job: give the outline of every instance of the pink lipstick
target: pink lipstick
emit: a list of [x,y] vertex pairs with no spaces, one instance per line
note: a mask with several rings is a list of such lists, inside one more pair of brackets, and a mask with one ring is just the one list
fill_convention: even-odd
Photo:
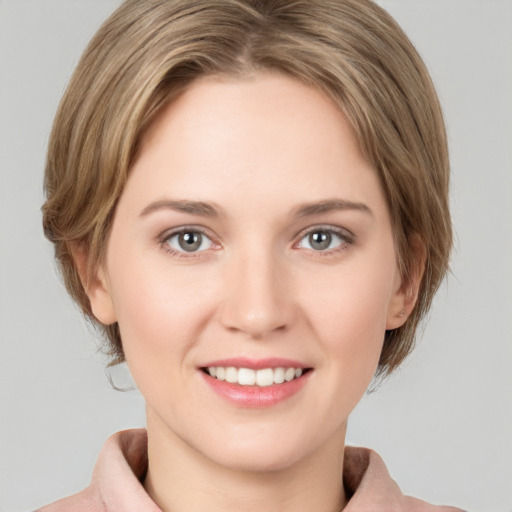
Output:
[[239,407],[260,408],[271,406],[281,402],[299,392],[307,382],[312,369],[297,361],[278,358],[255,359],[243,358],[226,359],[211,361],[200,368],[202,376],[208,386],[215,392],[224,399]]

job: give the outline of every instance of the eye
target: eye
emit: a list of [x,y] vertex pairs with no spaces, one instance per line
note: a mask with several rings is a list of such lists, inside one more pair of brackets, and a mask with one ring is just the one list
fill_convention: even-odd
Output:
[[171,252],[188,253],[193,253],[203,251],[211,248],[215,245],[210,238],[204,233],[198,230],[191,229],[187,229],[178,232],[172,233],[164,238],[163,242]]
[[331,229],[315,229],[304,235],[297,246],[298,247],[318,251],[326,251],[336,249],[345,244],[351,243],[350,239],[341,233]]

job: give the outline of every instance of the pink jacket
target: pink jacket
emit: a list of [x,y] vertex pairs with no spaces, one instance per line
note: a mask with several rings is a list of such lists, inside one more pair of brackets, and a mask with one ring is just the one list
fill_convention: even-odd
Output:
[[[38,512],[162,512],[145,491],[140,481],[147,468],[147,432],[143,429],[121,431],[107,439],[93,472],[92,481],[89,487],[77,494],[60,500],[42,508]],[[451,507],[435,506],[414,498],[403,495],[395,482],[391,478],[382,459],[374,452],[365,448],[346,447],[344,465],[344,484],[350,499],[343,512],[456,512],[461,510]]]

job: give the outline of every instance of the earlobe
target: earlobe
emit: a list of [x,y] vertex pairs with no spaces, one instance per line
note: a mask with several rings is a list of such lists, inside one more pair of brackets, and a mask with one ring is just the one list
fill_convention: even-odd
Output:
[[392,330],[401,327],[407,320],[414,308],[418,299],[419,291],[425,268],[426,252],[425,245],[418,235],[414,234],[409,237],[409,246],[412,253],[412,264],[407,277],[397,276],[395,292],[389,304],[386,326],[386,330]]
[[106,325],[114,324],[117,321],[114,306],[105,273],[103,268],[101,266],[92,277],[86,289],[86,292],[89,298],[92,312],[97,320]]
[[418,288],[412,284],[402,284],[395,293],[390,303],[386,325],[386,330],[392,330],[401,327],[407,320],[414,308],[418,297]]
[[71,252],[80,277],[81,282],[89,300],[91,311],[95,318],[100,322],[106,325],[114,324],[117,320],[105,270],[102,264],[92,271],[89,267],[88,251],[82,246],[77,245],[72,248]]

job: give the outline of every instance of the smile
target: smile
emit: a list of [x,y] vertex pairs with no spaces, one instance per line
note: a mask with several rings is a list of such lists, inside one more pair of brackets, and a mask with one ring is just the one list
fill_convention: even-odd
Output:
[[242,386],[247,386],[268,387],[277,384],[277,385],[292,381],[302,376],[306,369],[290,367],[264,368],[257,370],[243,367],[237,368],[232,366],[228,367],[218,366],[212,366],[202,370],[206,372],[212,377],[220,381],[224,381]]
[[198,367],[205,383],[213,392],[232,405],[238,408],[261,408],[273,406],[286,401],[306,387],[315,368],[306,366],[296,360],[272,357],[255,359],[243,357],[225,359],[212,361]]

